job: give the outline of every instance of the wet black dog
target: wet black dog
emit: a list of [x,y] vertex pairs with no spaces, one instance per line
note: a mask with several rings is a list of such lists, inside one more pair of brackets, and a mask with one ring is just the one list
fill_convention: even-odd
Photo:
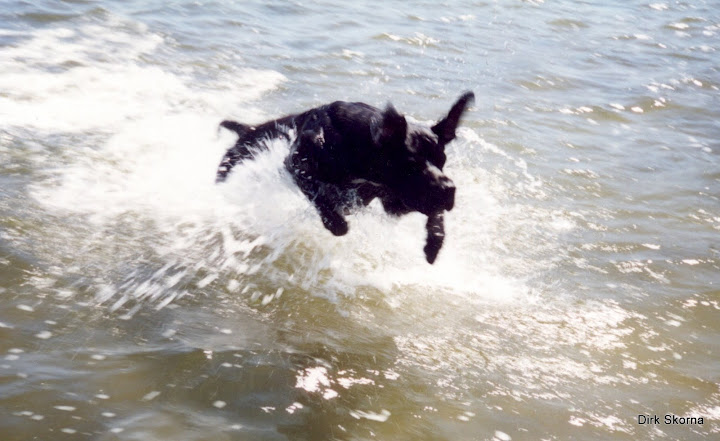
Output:
[[463,113],[474,98],[473,92],[467,92],[453,105],[447,116],[429,129],[406,121],[390,103],[383,111],[363,103],[336,102],[275,120],[253,127],[232,121],[222,121],[221,126],[238,133],[239,138],[234,146],[227,151],[217,171],[217,182],[224,181],[231,169],[240,162],[250,158],[272,138],[283,137],[291,141],[290,130],[297,130],[284,164],[302,191],[315,205],[326,228],[336,236],[345,235],[349,228],[344,216],[354,207],[367,204],[379,197],[386,212],[397,216],[417,211],[428,216],[426,227],[427,239],[424,249],[427,261],[433,264],[442,245],[444,236],[443,213],[453,208],[455,196],[455,185],[441,170],[446,162],[445,146],[455,138],[455,132]]

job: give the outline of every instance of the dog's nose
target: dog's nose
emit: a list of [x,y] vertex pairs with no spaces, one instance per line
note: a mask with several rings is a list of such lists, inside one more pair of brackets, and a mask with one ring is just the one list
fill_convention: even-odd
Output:
[[440,177],[440,188],[443,196],[442,198],[444,202],[444,209],[448,211],[452,210],[454,203],[455,194],[456,188],[452,180],[445,176]]

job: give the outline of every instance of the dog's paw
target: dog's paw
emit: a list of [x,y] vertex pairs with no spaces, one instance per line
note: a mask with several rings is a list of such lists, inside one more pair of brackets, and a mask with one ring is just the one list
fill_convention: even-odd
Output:
[[426,244],[423,249],[428,263],[433,264],[437,257],[439,252],[443,245],[444,235],[428,235],[426,242]]
[[322,218],[323,224],[333,235],[338,236],[342,236],[348,233],[349,227],[347,221],[340,216],[333,214],[334,215],[327,216],[323,215]]
[[442,241],[438,242],[440,243],[434,242],[436,243],[427,243],[424,248],[424,252],[426,257],[427,262],[430,264],[434,263],[442,246]]
[[429,216],[426,225],[427,236],[424,250],[427,262],[433,264],[436,259],[439,252],[442,247],[444,239],[444,221],[442,211]]
[[346,221],[343,221],[340,225],[335,225],[333,229],[330,230],[334,236],[342,236],[347,234],[349,230],[349,227]]

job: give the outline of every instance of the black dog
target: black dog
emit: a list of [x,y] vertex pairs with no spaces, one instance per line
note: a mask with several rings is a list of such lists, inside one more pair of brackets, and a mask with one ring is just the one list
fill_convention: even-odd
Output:
[[473,92],[466,92],[454,104],[446,117],[429,129],[409,122],[389,103],[384,111],[363,103],[336,102],[275,120],[253,127],[232,121],[222,121],[221,126],[236,132],[239,138],[234,146],[227,151],[217,171],[217,182],[222,182],[237,163],[250,158],[271,138],[283,137],[291,141],[289,130],[296,129],[297,133],[284,164],[300,189],[315,205],[326,228],[336,236],[345,235],[349,228],[344,216],[354,207],[367,204],[379,197],[386,212],[397,216],[417,211],[428,216],[426,227],[427,238],[424,250],[428,262],[433,264],[442,245],[444,235],[443,212],[454,208],[455,184],[441,171],[447,159],[443,148],[453,139],[462,114],[474,99]]

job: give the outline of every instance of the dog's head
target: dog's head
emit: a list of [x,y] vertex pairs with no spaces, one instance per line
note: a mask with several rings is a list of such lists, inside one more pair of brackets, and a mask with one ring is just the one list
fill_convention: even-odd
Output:
[[467,92],[461,96],[451,108],[447,116],[429,129],[415,124],[411,124],[390,105],[383,111],[381,120],[375,122],[372,127],[373,142],[380,147],[382,164],[380,166],[384,185],[410,209],[428,215],[454,208],[455,184],[441,171],[446,161],[445,146],[455,138],[455,132],[462,115],[474,98],[473,92]]

